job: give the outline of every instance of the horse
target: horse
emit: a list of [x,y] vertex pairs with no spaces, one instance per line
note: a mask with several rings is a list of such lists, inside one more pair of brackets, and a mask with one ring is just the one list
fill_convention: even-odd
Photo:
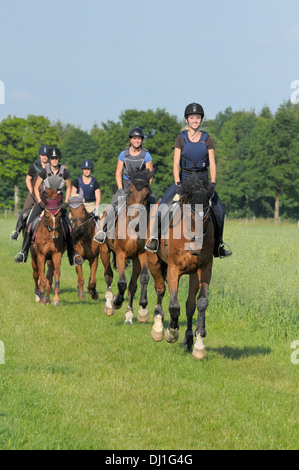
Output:
[[[180,277],[185,274],[189,275],[189,290],[186,304],[187,326],[184,339],[185,351],[193,350],[192,354],[195,359],[202,359],[207,355],[203,339],[206,335],[205,322],[205,314],[208,303],[208,288],[211,280],[213,260],[214,238],[214,230],[210,215],[210,199],[213,193],[213,185],[193,175],[193,177],[182,183],[181,196],[180,201],[172,206],[172,218],[161,237],[160,246],[157,253],[147,251],[149,270],[154,279],[157,298],[157,303],[154,313],[154,323],[152,328],[151,335],[154,341],[162,341],[164,334],[162,300],[165,292],[165,285],[163,271],[167,273],[167,280],[170,296],[169,308],[170,320],[165,332],[165,339],[170,343],[174,343],[178,340],[180,307],[178,300],[178,290]],[[197,305],[198,313],[195,331],[196,341],[193,348],[193,340],[192,321],[196,306],[196,296],[199,290]]]
[[[74,242],[76,253],[80,254],[82,258],[88,260],[90,268],[90,276],[88,284],[88,292],[93,300],[98,300],[98,293],[96,289],[96,276],[98,265],[98,257],[100,255],[104,268],[104,275],[107,286],[106,298],[113,298],[111,287],[113,279],[113,272],[110,263],[110,252],[106,244],[100,245],[93,239],[97,230],[94,218],[86,209],[83,202],[83,194],[79,193],[79,195],[70,196],[69,205],[72,221]],[[83,267],[80,265],[75,267],[78,277],[78,296],[79,300],[84,300],[84,286]],[[112,305],[105,306],[105,312],[108,316],[112,311]]]
[[[149,280],[147,256],[144,247],[146,239],[146,229],[143,237],[141,233],[147,225],[147,201],[150,189],[150,181],[154,173],[147,169],[137,172],[131,179],[129,190],[126,200],[119,209],[117,221],[107,230],[107,237],[105,242],[109,248],[114,252],[115,256],[116,267],[118,272],[118,292],[113,300],[112,305],[114,310],[121,308],[124,300],[124,294],[127,288],[127,282],[125,272],[126,267],[130,259],[132,262],[132,273],[128,288],[128,306],[125,315],[125,323],[133,325],[133,301],[137,286],[137,281],[140,275],[141,292],[139,302],[140,307],[137,318],[140,323],[148,322],[149,314],[147,307],[148,302],[147,297],[147,287]],[[140,213],[136,219],[136,209]]]
[[[36,229],[30,227],[28,230],[33,230],[35,233],[30,249],[31,255],[31,260],[33,271],[33,276],[35,283],[35,292],[36,300],[45,305],[50,302],[50,291],[52,284],[53,276],[55,281],[54,293],[52,305],[60,305],[59,297],[60,289],[59,281],[61,272],[60,269],[61,261],[65,246],[64,235],[62,223],[62,215],[60,209],[62,198],[56,189],[48,189],[44,190],[46,195],[44,212]],[[46,261],[48,266],[47,276],[45,278],[45,267]]]

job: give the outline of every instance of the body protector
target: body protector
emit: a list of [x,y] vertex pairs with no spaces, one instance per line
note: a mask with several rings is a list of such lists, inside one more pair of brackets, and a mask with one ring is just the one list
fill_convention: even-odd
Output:
[[131,156],[130,154],[129,147],[128,147],[123,151],[125,152],[124,161],[124,174],[127,178],[131,179],[131,177],[135,175],[137,171],[143,170],[146,166],[144,161],[146,153],[148,152],[148,150],[144,148],[142,148],[140,154],[136,157]]
[[63,189],[65,185],[65,181],[63,177],[64,169],[65,169],[64,165],[61,165],[57,174],[53,175],[50,168],[50,167],[49,163],[46,167],[47,177],[44,181],[45,188],[50,188],[54,189],[61,190]]
[[195,171],[202,170],[206,169],[209,165],[209,157],[208,150],[206,144],[209,135],[207,132],[201,131],[201,139],[197,142],[191,142],[188,138],[187,131],[185,130],[180,133],[180,135],[184,144],[184,148],[181,154],[181,158],[180,165],[183,170]]
[[79,190],[82,189],[84,196],[85,203],[86,202],[91,202],[95,201],[95,197],[94,184],[96,180],[95,177],[91,177],[91,179],[90,183],[86,184],[83,182],[83,178],[81,175],[78,179],[79,186]]

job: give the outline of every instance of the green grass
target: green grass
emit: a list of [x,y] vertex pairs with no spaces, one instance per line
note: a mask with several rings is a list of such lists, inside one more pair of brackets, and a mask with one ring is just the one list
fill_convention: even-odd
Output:
[[[182,278],[179,293],[181,306],[180,337],[177,344],[155,343],[150,336],[156,299],[152,278],[148,291],[151,316],[148,324],[138,324],[135,317],[133,326],[124,325],[125,306],[110,318],[103,314],[105,285],[101,266],[97,276],[100,299],[96,302],[91,301],[87,293],[85,302],[77,302],[75,270],[63,258],[61,284],[61,307],[43,306],[35,303],[31,264],[18,265],[13,262],[14,255],[20,249],[21,241],[13,242],[8,238],[16,220],[0,220],[0,275],[0,339],[5,345],[5,364],[0,365],[0,449],[109,449],[113,450],[140,449],[156,450],[229,449],[298,449],[298,381],[299,365],[291,363],[291,342],[299,338],[298,327],[299,300],[298,295],[299,247],[298,241],[299,231],[298,226],[285,224],[279,227],[262,223],[226,222],[225,237],[235,254],[227,260],[215,260],[206,319],[207,335],[205,342],[208,355],[204,361],[197,361],[183,350],[182,340],[186,326],[184,306],[188,277]],[[168,292],[163,303],[166,326],[168,318]],[[86,279],[89,271],[84,264]],[[114,292],[117,280],[115,273]]]

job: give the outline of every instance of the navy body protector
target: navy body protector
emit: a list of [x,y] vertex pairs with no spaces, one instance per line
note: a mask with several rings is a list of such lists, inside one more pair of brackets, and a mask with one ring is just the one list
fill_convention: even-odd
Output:
[[180,165],[183,170],[192,171],[202,171],[206,169],[209,165],[209,157],[208,150],[206,144],[209,135],[206,131],[201,131],[201,139],[197,142],[191,142],[188,137],[187,130],[185,130],[180,133],[180,135],[184,144],[184,148],[181,154],[181,158]]
[[145,161],[144,161],[146,153],[149,151],[143,147],[139,155],[135,157],[130,155],[129,147],[127,147],[124,151],[125,154],[124,159],[124,174],[127,178],[131,179],[131,177],[135,175],[137,171],[139,171],[145,169]]
[[79,185],[79,189],[82,188],[84,196],[85,202],[94,202],[95,200],[95,193],[94,186],[96,179],[96,178],[92,176],[91,179],[90,183],[86,184],[83,182],[83,178],[81,175],[78,179]]

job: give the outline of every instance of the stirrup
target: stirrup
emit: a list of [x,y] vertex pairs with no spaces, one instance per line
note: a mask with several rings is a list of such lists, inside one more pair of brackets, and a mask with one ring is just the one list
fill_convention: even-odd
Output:
[[73,264],[76,266],[80,265],[84,263],[84,260],[81,255],[80,255],[76,253],[73,257]]
[[[94,241],[100,244],[103,244],[105,242],[106,238],[106,232],[102,231],[101,229],[100,231],[98,231],[95,235],[93,239]],[[100,236],[103,237],[99,239],[96,237]]]
[[18,238],[20,234],[17,230],[15,230],[11,233],[10,238],[10,239],[14,240],[18,240]]
[[[232,255],[232,251],[230,247],[226,242],[223,242],[219,244],[218,248],[218,252],[219,258],[224,258],[228,257]],[[221,248],[223,248],[226,253],[224,256],[221,256],[220,253]],[[228,250],[225,250],[224,246],[227,246],[228,248]]]
[[[147,241],[144,248],[145,248],[145,250],[149,251],[154,253],[158,251],[159,245],[159,239],[154,237],[150,237]],[[149,246],[152,241],[156,240],[156,246],[157,247],[153,248],[150,246]]]
[[[14,261],[20,264],[22,264],[26,262],[26,257],[24,253],[23,252],[19,252],[19,254],[18,252],[14,259]],[[20,257],[20,259],[16,259],[21,256],[22,256],[22,260]]]

